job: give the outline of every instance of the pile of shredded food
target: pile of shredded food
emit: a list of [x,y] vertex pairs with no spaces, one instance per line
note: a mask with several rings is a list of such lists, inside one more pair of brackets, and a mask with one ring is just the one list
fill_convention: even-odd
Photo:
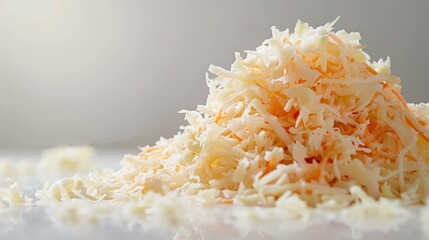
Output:
[[109,201],[113,202],[144,201],[145,197],[155,194],[191,197],[201,203],[276,206],[284,199],[291,196],[298,197],[309,206],[339,208],[349,206],[357,200],[350,191],[353,186],[360,187],[370,198],[400,199],[404,204],[423,203],[429,195],[429,106],[425,104],[414,105],[406,103],[401,94],[400,79],[390,74],[390,59],[371,62],[360,43],[360,34],[355,32],[333,31],[334,22],[315,28],[298,21],[293,33],[272,28],[272,36],[253,51],[246,51],[246,58],[237,53],[230,70],[211,65],[208,70],[215,75],[212,80],[208,74],[207,80],[210,91],[205,105],[198,106],[197,111],[183,111],[189,124],[172,138],[159,140],[154,146],[146,146],[138,156],[126,155],[122,162],[122,168],[116,172],[94,172],[87,177],[77,176],[46,185],[38,195],[42,199],[64,201],[77,198],[92,201]]

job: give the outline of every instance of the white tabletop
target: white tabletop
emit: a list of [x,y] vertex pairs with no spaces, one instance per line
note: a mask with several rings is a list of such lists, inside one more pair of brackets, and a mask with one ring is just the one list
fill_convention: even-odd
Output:
[[[216,206],[204,208],[192,208],[187,209],[193,212],[193,217],[175,225],[152,220],[139,222],[134,219],[124,218],[120,212],[113,213],[103,218],[97,224],[91,224],[87,222],[73,223],[62,221],[55,208],[47,211],[44,207],[35,205],[31,207],[0,210],[0,239],[47,239],[125,239],[129,240],[136,239],[258,239],[408,239],[425,239],[429,237],[423,215],[422,207],[414,207],[408,208],[410,215],[406,218],[383,222],[376,224],[368,218],[368,226],[358,220],[354,222],[346,222],[340,219],[340,213],[308,216],[303,218],[282,218],[274,217],[272,208],[249,208],[225,206]],[[97,150],[98,154],[94,161],[97,167],[109,167],[114,170],[119,168],[119,162],[124,153],[138,153],[138,148],[103,148]],[[6,157],[14,161],[25,159],[36,163],[40,158],[40,149],[8,148],[10,149],[0,149],[0,159]],[[20,180],[21,190],[30,197],[34,197],[34,192],[42,186],[42,182],[37,179],[33,181]]]

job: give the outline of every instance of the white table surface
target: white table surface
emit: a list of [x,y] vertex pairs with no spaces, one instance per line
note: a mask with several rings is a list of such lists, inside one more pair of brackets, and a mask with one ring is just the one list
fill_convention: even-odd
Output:
[[[191,225],[170,227],[163,226],[148,228],[146,226],[136,225],[130,228],[126,220],[115,221],[115,216],[111,216],[94,225],[66,226],[50,221],[51,216],[40,206],[32,206],[23,212],[17,211],[8,211],[0,210],[0,239],[8,239],[12,240],[25,239],[45,240],[54,239],[66,240],[71,239],[174,239],[290,239],[407,239],[411,240],[420,239],[429,239],[429,235],[425,235],[426,225],[421,219],[421,207],[410,207],[411,217],[400,221],[400,225],[390,228],[379,228],[375,227],[371,230],[359,229],[349,226],[335,218],[329,219],[317,219],[305,222],[297,220],[268,221],[264,223],[256,224],[247,223],[241,219],[241,223],[236,225],[237,219],[234,213],[237,207],[219,206],[201,211],[201,218]],[[102,148],[97,150],[95,161],[97,167],[108,167],[118,170],[120,161],[124,153],[138,153],[138,148]],[[41,149],[32,149],[12,148],[0,149],[0,159],[7,157],[13,161],[24,159],[35,162],[40,159]],[[31,196],[35,190],[42,186],[41,182],[34,181],[29,183],[21,182],[21,189],[27,195]],[[252,208],[256,212],[264,214],[264,208]],[[264,216],[269,220],[271,216]]]

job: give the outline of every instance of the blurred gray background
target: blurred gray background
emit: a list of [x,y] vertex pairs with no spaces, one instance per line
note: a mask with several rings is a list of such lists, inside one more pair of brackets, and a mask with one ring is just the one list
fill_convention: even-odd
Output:
[[270,36],[270,28],[273,24],[281,29],[293,28],[298,18],[315,27],[342,16],[336,26],[336,30],[359,31],[362,35],[366,50],[375,60],[389,56],[392,60],[392,72],[402,78],[405,98],[410,102],[428,102],[429,36],[429,1],[274,1],[248,0],[194,1],[80,0],[69,1],[51,0],[0,0],[0,146],[26,146],[49,147],[59,144],[80,143],[112,145],[141,146],[155,142],[161,136],[170,137],[184,124],[183,115],[176,113],[182,109],[194,109],[197,104],[204,104],[208,92],[205,82],[205,73],[210,63],[228,68],[234,58],[234,52],[253,49]]

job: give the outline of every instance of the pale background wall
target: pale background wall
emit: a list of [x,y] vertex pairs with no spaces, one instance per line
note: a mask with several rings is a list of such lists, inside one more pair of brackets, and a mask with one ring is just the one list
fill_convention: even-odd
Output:
[[270,26],[275,25],[282,29],[293,27],[297,19],[307,21],[315,27],[342,16],[335,28],[361,32],[368,51],[375,59],[387,56],[392,58],[393,72],[403,79],[403,93],[409,102],[428,102],[429,36],[428,32],[429,16],[429,1],[273,1],[251,0],[194,1],[72,0],[0,0],[0,146],[50,146],[62,143],[81,143],[141,146],[152,143],[161,136],[171,137],[183,123],[183,116],[176,112],[181,109],[194,109],[197,104],[204,104],[206,95],[205,73],[210,63],[226,67],[232,62],[234,51],[253,49],[270,35]]

